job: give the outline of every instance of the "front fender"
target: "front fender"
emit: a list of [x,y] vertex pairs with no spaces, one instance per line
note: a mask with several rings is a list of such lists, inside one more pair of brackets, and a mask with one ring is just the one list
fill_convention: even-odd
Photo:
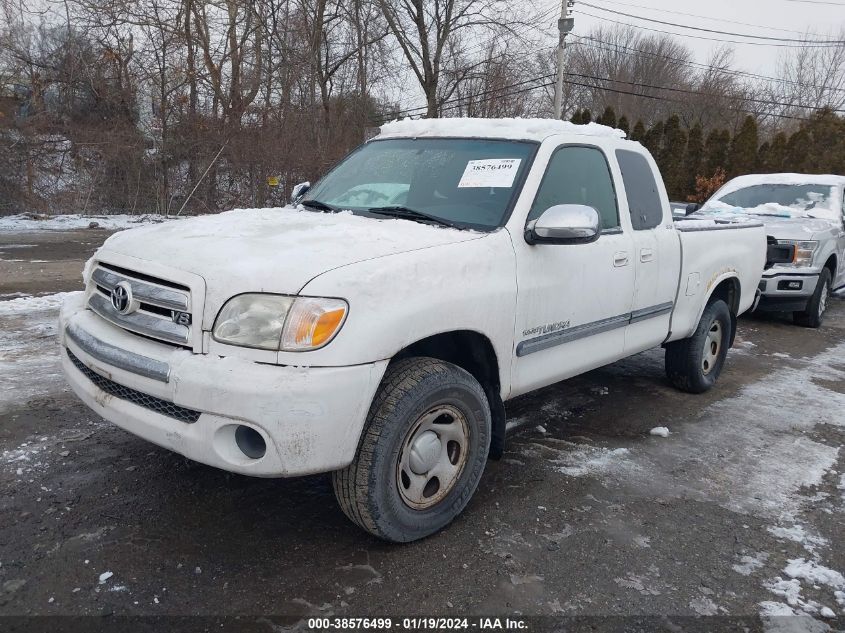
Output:
[[513,353],[513,336],[517,289],[515,258],[507,231],[499,230],[474,240],[417,250],[352,264],[323,273],[308,283],[300,294],[315,296],[337,296],[345,298],[350,306],[347,320],[338,336],[324,349],[302,353],[279,353],[280,364],[307,364],[313,366],[337,366],[363,364],[391,358],[401,350],[418,341],[440,333],[461,330],[478,332],[489,339],[500,361],[499,374],[503,393],[507,393],[510,385],[510,359]]

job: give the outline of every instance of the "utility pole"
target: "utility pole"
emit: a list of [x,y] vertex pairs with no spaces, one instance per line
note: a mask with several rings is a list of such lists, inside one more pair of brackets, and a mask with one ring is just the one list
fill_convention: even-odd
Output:
[[556,85],[554,97],[554,115],[556,119],[560,120],[562,116],[562,98],[564,82],[564,60],[565,42],[566,36],[574,29],[574,18],[569,16],[569,10],[574,4],[574,0],[562,0],[561,5],[561,16],[558,21],[559,39],[557,50],[557,72]]

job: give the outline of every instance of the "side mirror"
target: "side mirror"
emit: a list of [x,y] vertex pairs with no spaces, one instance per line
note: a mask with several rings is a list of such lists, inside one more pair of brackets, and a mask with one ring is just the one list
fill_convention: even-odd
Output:
[[290,200],[291,204],[297,204],[311,188],[311,183],[306,181],[298,184],[294,186],[291,195]]
[[533,245],[538,243],[557,244],[585,244],[593,242],[599,238],[601,230],[600,217],[596,209],[588,206],[575,204],[564,204],[550,207],[537,219],[529,223],[526,228],[525,235],[526,242]]
[[701,209],[702,205],[698,203],[691,203],[686,206],[685,215],[687,216],[691,215]]

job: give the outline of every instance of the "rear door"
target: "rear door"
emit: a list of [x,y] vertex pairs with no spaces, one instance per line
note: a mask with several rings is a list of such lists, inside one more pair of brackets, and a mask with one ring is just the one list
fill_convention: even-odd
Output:
[[631,322],[626,332],[625,355],[633,354],[658,345],[664,341],[669,331],[671,314],[676,296],[680,271],[680,244],[674,226],[665,189],[658,179],[659,173],[653,160],[644,153],[626,149],[617,149],[615,155],[621,171],[624,193],[621,206],[631,219],[633,248],[632,255],[635,274]]

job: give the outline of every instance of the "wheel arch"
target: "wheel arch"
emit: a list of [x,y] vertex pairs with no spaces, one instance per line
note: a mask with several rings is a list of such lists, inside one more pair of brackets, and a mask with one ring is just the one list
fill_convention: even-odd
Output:
[[823,267],[828,269],[831,274],[831,283],[835,283],[836,279],[836,275],[838,268],[838,262],[836,253],[832,253],[827,259]]
[[490,458],[499,459],[504,451],[506,416],[501,393],[502,381],[500,363],[491,340],[485,335],[473,330],[456,330],[431,335],[408,345],[392,357],[391,363],[407,358],[417,356],[434,358],[457,365],[472,375],[481,385],[488,399],[491,411],[492,426]]
[[733,347],[735,340],[737,331],[739,307],[741,298],[741,282],[737,276],[724,277],[715,284],[702,308],[702,314],[707,305],[716,300],[723,300],[727,304],[731,317],[731,330],[729,346]]

